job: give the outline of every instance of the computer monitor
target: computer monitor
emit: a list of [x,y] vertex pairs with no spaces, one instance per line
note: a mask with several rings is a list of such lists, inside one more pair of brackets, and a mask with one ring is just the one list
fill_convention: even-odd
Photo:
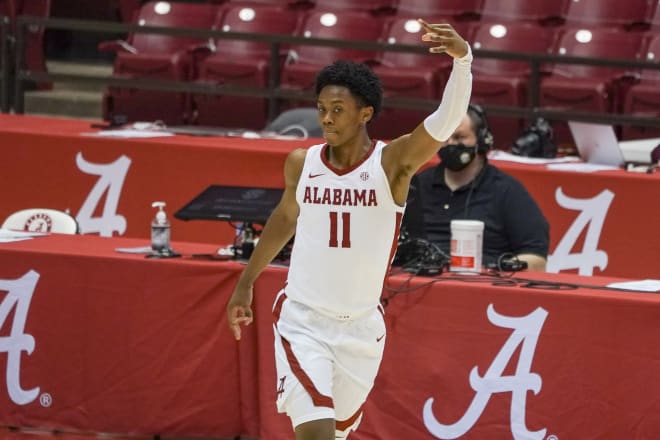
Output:
[[234,186],[211,185],[175,213],[174,217],[183,220],[218,220],[240,222],[255,224],[265,224],[270,215],[281,199],[283,189]]

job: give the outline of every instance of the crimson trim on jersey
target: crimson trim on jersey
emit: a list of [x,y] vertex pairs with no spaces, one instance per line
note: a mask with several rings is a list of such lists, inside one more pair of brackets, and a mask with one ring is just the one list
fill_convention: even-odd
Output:
[[[317,390],[312,381],[300,365],[294,353],[288,340],[286,340],[280,333],[280,336],[287,359],[293,373],[310,396],[314,405],[316,406],[323,407],[334,408],[333,402],[331,398],[322,394]],[[276,327],[279,320],[283,304],[287,297],[284,292],[278,299],[274,308],[273,313]]]
[[342,421],[336,420],[336,430],[343,431],[353,426],[361,414],[362,413],[364,404],[348,419]]
[[392,242],[391,250],[389,258],[389,266],[393,260],[395,253],[397,249],[401,223],[403,214],[402,212],[396,212],[395,228],[394,235]]
[[323,147],[320,154],[323,164],[337,175],[341,176],[349,173],[364,163],[371,156],[375,149],[376,144],[377,140],[372,140],[372,144],[370,149],[361,160],[350,168],[343,169],[339,169],[335,167],[327,160],[326,155],[327,150],[330,146],[326,143]]

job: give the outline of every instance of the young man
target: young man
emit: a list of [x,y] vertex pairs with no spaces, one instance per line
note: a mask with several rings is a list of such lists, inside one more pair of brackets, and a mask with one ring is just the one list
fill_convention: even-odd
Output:
[[382,357],[385,333],[385,326],[379,300],[384,279],[396,247],[398,231],[411,178],[420,167],[431,158],[456,127],[465,113],[471,92],[471,54],[468,44],[447,24],[430,25],[420,20],[424,30],[422,41],[431,43],[430,53],[446,53],[455,59],[440,107],[411,132],[387,144],[370,140],[366,125],[381,109],[382,91],[378,78],[365,65],[339,61],[323,69],[317,77],[316,89],[319,118],[326,143],[290,152],[284,166],[285,188],[281,201],[271,215],[227,307],[229,325],[238,340],[241,335],[240,325],[252,322],[251,306],[254,281],[294,234],[295,238],[286,287],[278,294],[273,308],[279,410],[291,418],[297,440],[319,440],[344,438],[359,425],[363,405],[373,385]]
[[528,270],[545,271],[549,242],[549,225],[538,205],[519,181],[488,163],[486,154],[493,146],[494,141],[483,110],[478,105],[470,105],[460,124],[439,152],[441,163],[436,167],[426,169],[413,179],[422,208],[427,239],[440,247],[444,252],[449,253],[451,236],[450,223],[453,219],[483,220],[485,226],[483,238],[483,264],[497,264],[504,256],[515,257],[528,263]]

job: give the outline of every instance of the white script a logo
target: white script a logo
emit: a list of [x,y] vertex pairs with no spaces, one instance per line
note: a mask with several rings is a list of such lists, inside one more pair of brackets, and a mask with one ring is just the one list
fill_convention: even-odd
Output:
[[[111,237],[115,231],[122,235],[126,229],[126,221],[125,217],[117,214],[119,200],[126,175],[131,163],[130,159],[123,155],[112,163],[106,164],[97,164],[88,162],[82,157],[82,153],[78,153],[76,157],[76,163],[79,169],[85,173],[99,176],[98,180],[85,201],[76,217],[79,224],[81,233],[98,233],[102,236]],[[101,217],[93,217],[93,213],[100,202],[103,194],[107,192]]]
[[0,292],[6,291],[7,295],[0,304],[0,330],[4,327],[11,310],[15,309],[13,322],[11,323],[9,336],[0,336],[0,353],[7,352],[6,386],[9,396],[14,403],[20,405],[25,405],[35,400],[41,390],[37,387],[26,391],[20,386],[21,355],[24,350],[29,356],[35,348],[35,340],[33,336],[25,333],[25,326],[31,299],[39,277],[38,273],[31,270],[17,280],[0,280]]
[[[483,412],[493,393],[511,392],[510,424],[514,440],[540,440],[544,438],[547,429],[532,432],[527,429],[525,420],[527,392],[531,390],[536,394],[540,392],[542,381],[540,375],[531,372],[531,364],[541,330],[549,312],[540,307],[530,314],[522,317],[511,317],[498,314],[491,303],[486,311],[490,322],[499,327],[512,329],[513,331],[493,361],[483,377],[479,376],[477,365],[470,371],[469,382],[476,394],[463,417],[454,424],[444,425],[437,420],[432,409],[434,398],[428,398],[423,409],[423,422],[428,431],[438,439],[447,440],[459,438],[472,428]],[[514,376],[503,376],[503,372],[516,350],[522,344],[519,359]]]
[[[594,267],[598,267],[602,272],[608,265],[608,256],[606,252],[598,249],[598,244],[605,219],[614,195],[610,190],[604,190],[593,198],[585,199],[570,198],[563,193],[562,188],[558,186],[555,196],[558,204],[564,208],[581,212],[566,232],[557,246],[553,254],[548,256],[547,272],[557,273],[562,270],[573,269],[579,269],[579,274],[592,276]],[[587,227],[582,253],[570,253],[585,227]]]

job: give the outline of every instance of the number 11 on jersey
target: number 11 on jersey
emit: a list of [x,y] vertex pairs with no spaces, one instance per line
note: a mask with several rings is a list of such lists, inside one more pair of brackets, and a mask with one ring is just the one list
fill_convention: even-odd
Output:
[[[341,233],[342,237],[341,246],[343,248],[351,248],[350,235],[350,212],[341,212]],[[339,244],[338,241],[338,212],[333,211],[329,212],[330,222],[330,230],[329,247],[337,248]]]

